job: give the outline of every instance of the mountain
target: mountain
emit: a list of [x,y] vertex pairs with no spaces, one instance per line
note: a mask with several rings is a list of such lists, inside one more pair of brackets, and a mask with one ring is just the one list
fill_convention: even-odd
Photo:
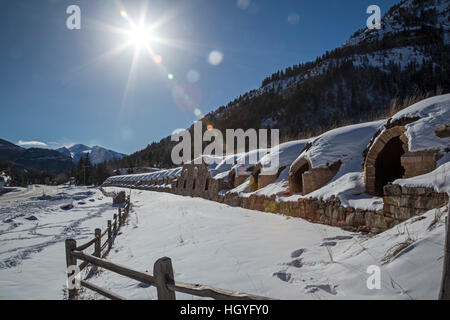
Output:
[[10,142],[2,139],[0,139],[0,159],[4,159],[4,160],[17,157],[22,153],[25,149]]
[[[264,79],[260,88],[246,93],[229,103],[206,115],[202,120],[204,128],[209,124],[225,133],[225,129],[272,128],[280,129],[280,138],[284,141],[314,136],[334,127],[382,118],[388,115],[391,111],[400,109],[414,101],[428,96],[450,92],[450,0],[404,0],[390,9],[382,18],[380,30],[361,29],[356,32],[340,47],[326,52],[314,61],[299,64],[279,71]],[[153,143],[146,148],[122,159],[120,165],[142,165],[164,167],[171,167],[170,152],[175,143],[170,141],[169,136],[157,143]]]
[[74,163],[76,163],[81,159],[79,158],[85,157],[88,153],[92,164],[102,163],[106,161],[110,161],[116,159],[120,159],[127,155],[120,153],[97,146],[92,147],[92,148],[82,144],[77,144],[68,148],[64,147],[55,150],[71,158]]
[[71,158],[64,155],[54,150],[35,148],[26,149],[16,145],[6,140],[0,139],[0,160],[6,161],[24,168],[23,170],[33,171],[37,170],[57,174],[71,169],[73,165]]

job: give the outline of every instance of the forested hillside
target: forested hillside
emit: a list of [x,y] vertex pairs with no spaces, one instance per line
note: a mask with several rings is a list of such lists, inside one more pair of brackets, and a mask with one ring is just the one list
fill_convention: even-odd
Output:
[[[280,136],[283,141],[316,135],[333,127],[375,119],[388,116],[392,108],[397,110],[423,97],[450,92],[450,0],[405,0],[390,9],[382,19],[381,30],[360,29],[342,46],[317,58],[315,61],[296,65],[279,71],[264,79],[260,88],[246,93],[229,103],[206,115],[202,120],[205,125],[210,124],[220,130],[240,128],[273,128],[280,129]],[[150,166],[171,167],[170,152],[174,144],[168,137],[149,145],[144,149],[111,164],[114,167]]]

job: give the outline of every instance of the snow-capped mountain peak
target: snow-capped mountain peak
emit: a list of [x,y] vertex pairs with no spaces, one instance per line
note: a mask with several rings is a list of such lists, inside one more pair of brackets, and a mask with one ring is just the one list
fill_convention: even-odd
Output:
[[82,157],[86,157],[87,154],[89,154],[89,158],[92,164],[96,164],[115,159],[120,159],[126,155],[124,154],[98,146],[91,147],[81,144],[76,144],[70,147],[64,147],[57,149],[57,151],[72,158],[74,163],[77,163]]

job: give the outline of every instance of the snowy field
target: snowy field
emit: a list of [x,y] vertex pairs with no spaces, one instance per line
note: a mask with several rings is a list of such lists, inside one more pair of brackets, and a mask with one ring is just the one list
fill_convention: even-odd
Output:
[[[238,208],[202,199],[147,191],[131,190],[132,209],[126,225],[122,228],[107,259],[137,270],[152,272],[154,262],[165,255],[172,259],[175,277],[177,281],[203,284],[281,299],[437,299],[442,269],[445,209],[430,211],[421,218],[415,218],[372,238],[325,225],[313,224],[301,219]],[[81,244],[91,238],[96,227],[103,227],[116,211],[110,198],[104,197],[97,189],[53,187],[52,195],[26,196],[14,200],[0,199],[0,299],[62,299],[65,285],[65,265],[64,242],[65,238],[74,238]],[[155,289],[131,279],[102,270],[88,280],[128,299],[156,299]],[[366,283],[369,275],[366,271],[371,264],[381,267],[381,290],[368,290]],[[91,291],[82,291],[82,299],[103,299]],[[390,253],[405,243],[409,244],[394,257],[388,257]],[[199,299],[192,296],[177,293],[177,299]],[[60,207],[72,203],[73,209],[64,210]],[[104,188],[109,191],[119,188]]]
[[[154,262],[165,255],[172,259],[176,281],[204,284],[281,299],[437,299],[442,269],[445,209],[429,211],[423,218],[413,219],[375,237],[371,238],[325,225],[313,224],[301,219],[243,209],[201,199],[147,191],[131,190],[133,206],[129,219],[108,258],[113,261],[139,270],[152,272]],[[155,299],[157,291],[144,285],[105,270],[89,280],[128,299]],[[381,290],[368,290],[366,283],[369,275],[366,271],[371,264],[381,267]],[[383,258],[406,241],[412,243],[395,257],[384,261]],[[192,296],[177,293],[177,299],[199,299]],[[84,298],[101,298],[94,293],[86,292]],[[428,228],[436,216],[440,217],[428,232]],[[105,188],[109,191],[117,188]]]
[[[66,276],[65,250],[64,239],[69,238],[74,238],[78,240],[89,239],[93,237],[94,229],[100,227],[104,228],[107,222],[118,209],[113,208],[111,198],[106,198],[96,189],[62,186],[58,187],[42,186],[34,186],[27,188],[17,188],[13,191],[0,196],[0,299],[62,299]],[[70,210],[70,206],[63,209],[67,205],[73,205]]]

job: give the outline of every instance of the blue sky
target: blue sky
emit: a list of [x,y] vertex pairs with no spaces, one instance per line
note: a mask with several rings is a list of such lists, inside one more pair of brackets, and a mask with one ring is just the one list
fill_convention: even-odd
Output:
[[[57,147],[77,143],[103,146],[123,153],[132,153],[172,133],[175,129],[188,127],[200,116],[225,104],[249,90],[258,88],[264,78],[279,70],[295,64],[312,60],[317,56],[344,43],[358,29],[364,27],[367,19],[366,8],[373,4],[380,6],[382,14],[399,1],[391,0],[318,0],[314,1],[262,0],[121,0],[0,0],[0,137],[15,143],[34,141],[37,146]],[[147,45],[150,50],[142,46],[131,73],[132,62],[139,44],[132,41],[134,34],[120,32],[130,30],[130,20],[139,24],[146,3],[147,10],[145,25],[152,27]],[[81,8],[81,30],[66,29],[66,8],[74,3]],[[215,61],[208,60],[212,51],[216,52]],[[121,46],[123,50],[112,50]]]

